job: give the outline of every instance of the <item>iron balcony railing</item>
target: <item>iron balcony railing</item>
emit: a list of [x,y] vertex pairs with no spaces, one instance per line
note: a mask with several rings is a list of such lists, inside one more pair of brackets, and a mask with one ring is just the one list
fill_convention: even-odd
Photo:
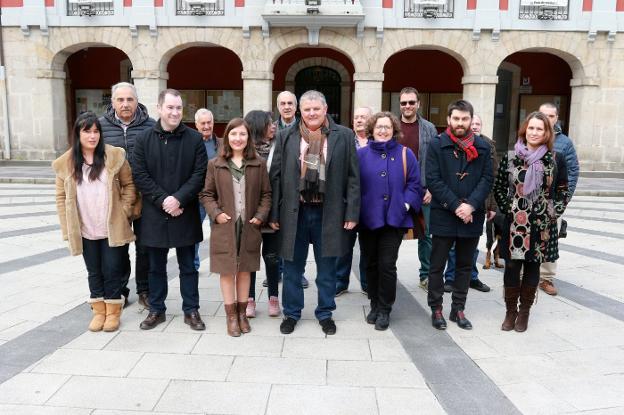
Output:
[[224,15],[225,9],[224,4],[226,0],[176,0],[176,15],[207,16],[219,16]]
[[67,16],[99,16],[114,15],[114,4],[113,0],[67,0]]
[[520,2],[519,13],[519,19],[526,20],[568,20],[569,12],[569,0],[523,0]]
[[409,18],[453,18],[454,8],[454,0],[404,0],[404,17]]

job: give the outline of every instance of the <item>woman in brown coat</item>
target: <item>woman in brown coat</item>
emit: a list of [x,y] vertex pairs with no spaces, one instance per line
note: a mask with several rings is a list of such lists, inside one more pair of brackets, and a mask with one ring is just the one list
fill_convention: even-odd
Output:
[[236,337],[251,330],[246,314],[251,272],[260,270],[260,248],[262,239],[260,227],[267,219],[271,204],[271,190],[265,162],[258,158],[253,144],[249,139],[249,129],[243,118],[234,118],[226,127],[221,150],[218,157],[209,161],[204,188],[200,195],[200,200],[212,221],[210,241],[210,271],[220,274],[220,282],[227,319],[227,330],[229,335]]
[[56,201],[63,238],[68,241],[71,255],[83,255],[88,274],[90,297],[89,301],[93,311],[93,318],[89,326],[90,331],[113,331],[117,330],[124,300],[122,294],[127,244],[136,239],[129,224],[137,197],[130,168],[123,149],[104,144],[101,138],[101,126],[95,113],[88,112],[78,116],[73,131],[72,147],[52,164],[56,177]]

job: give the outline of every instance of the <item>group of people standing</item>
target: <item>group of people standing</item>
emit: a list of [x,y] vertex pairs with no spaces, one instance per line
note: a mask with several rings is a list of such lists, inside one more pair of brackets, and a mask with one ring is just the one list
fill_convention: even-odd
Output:
[[[389,112],[374,113],[370,108],[354,109],[354,131],[337,124],[328,116],[326,98],[318,91],[306,91],[298,101],[301,118],[296,117],[297,97],[286,90],[276,98],[281,117],[274,122],[270,112],[254,111],[228,122],[222,140],[214,135],[214,114],[202,108],[195,115],[196,131],[182,123],[182,97],[177,90],[167,89],[158,94],[158,121],[150,119],[132,84],[122,82],[112,87],[111,106],[102,118],[88,112],[80,115],[75,124],[69,150],[52,164],[56,173],[57,205],[63,234],[73,255],[82,254],[87,268],[93,318],[88,329],[114,331],[119,327],[122,308],[129,294],[127,286],[130,274],[129,243],[135,241],[138,303],[150,310],[140,329],[150,330],[166,320],[168,250],[176,248],[184,322],[196,331],[206,329],[199,312],[199,244],[203,240],[202,223],[207,215],[210,220],[210,271],[219,274],[228,334],[236,337],[251,330],[249,318],[256,316],[255,272],[260,269],[260,257],[265,265],[269,316],[284,315],[279,328],[282,334],[293,333],[304,309],[305,268],[310,244],[313,248],[316,265],[317,305],[314,312],[324,334],[336,334],[335,297],[347,291],[356,234],[361,246],[360,282],[371,303],[366,320],[378,330],[387,330],[396,295],[398,251],[408,229],[418,235],[421,286],[427,289],[433,327],[447,328],[442,312],[442,296],[450,285],[452,303],[449,319],[465,330],[473,327],[464,313],[468,287],[490,290],[477,279],[471,280],[477,246],[486,216],[491,219],[497,208],[486,202],[492,190],[505,224],[500,252],[506,260],[504,277],[507,312],[501,329],[525,331],[539,278],[539,264],[557,260],[557,222],[569,199],[566,159],[553,152],[555,133],[545,113],[531,113],[522,125],[515,148],[503,157],[497,173],[492,166],[496,155],[492,143],[473,131],[474,112],[470,103],[461,99],[448,106],[447,129],[439,135],[434,126],[418,114],[419,98],[416,88],[406,88],[400,92],[401,119]],[[454,254],[454,281],[445,285],[443,276],[449,253]],[[280,310],[279,283],[282,279],[282,306]]]

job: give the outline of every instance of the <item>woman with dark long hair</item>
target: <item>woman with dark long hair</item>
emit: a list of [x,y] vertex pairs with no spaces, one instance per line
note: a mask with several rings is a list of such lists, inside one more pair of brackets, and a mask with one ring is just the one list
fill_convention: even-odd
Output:
[[[261,230],[262,234],[262,255],[265,266],[266,278],[268,289],[268,314],[272,317],[277,317],[281,313],[279,301],[279,277],[280,259],[278,255],[278,249],[279,237],[278,232],[267,226],[263,226]],[[269,112],[258,110],[252,110],[245,116],[245,120],[249,127],[250,133],[250,139],[254,143],[257,154],[266,162],[269,171],[275,144],[274,138],[276,127],[272,121],[271,115]],[[255,290],[256,278],[256,272],[251,272],[251,278],[247,311],[247,317],[255,317],[256,311],[256,294]]]
[[63,238],[68,241],[71,255],[83,255],[88,274],[90,296],[89,301],[94,315],[88,328],[92,331],[114,331],[118,329],[124,299],[122,294],[127,243],[136,240],[130,225],[137,198],[130,168],[122,148],[105,145],[101,137],[101,127],[97,117],[92,111],[79,115],[74,125],[70,149],[52,163],[56,176],[56,201]]
[[220,274],[220,282],[227,322],[227,331],[229,335],[236,337],[249,332],[251,328],[246,316],[250,279],[250,273],[259,269],[260,265],[261,225],[267,220],[271,204],[271,191],[266,163],[257,156],[254,144],[251,140],[247,123],[241,118],[234,118],[226,127],[219,156],[209,161],[204,188],[200,194],[200,200],[212,221],[210,240],[210,271]]
[[[528,326],[529,312],[534,300],[540,276],[540,264],[544,262],[554,262],[558,257],[558,239],[557,218],[563,214],[569,199],[567,172],[564,158],[555,155],[553,151],[555,135],[547,117],[542,112],[533,112],[526,118],[518,132],[518,139],[513,150],[504,156],[500,164],[493,191],[499,208],[506,218],[502,236],[500,252],[505,261],[504,282],[504,294],[506,306],[506,314],[501,329],[507,331],[525,332]],[[521,281],[519,274],[524,270]]]

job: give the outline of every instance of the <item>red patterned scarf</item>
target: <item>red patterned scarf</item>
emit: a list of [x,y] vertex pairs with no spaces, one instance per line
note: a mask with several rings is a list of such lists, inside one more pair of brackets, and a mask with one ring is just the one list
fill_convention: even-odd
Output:
[[455,144],[466,153],[466,157],[468,162],[470,162],[478,157],[478,153],[474,145],[474,134],[472,131],[467,135],[463,137],[456,137],[452,134],[450,126],[446,128],[446,133]]

